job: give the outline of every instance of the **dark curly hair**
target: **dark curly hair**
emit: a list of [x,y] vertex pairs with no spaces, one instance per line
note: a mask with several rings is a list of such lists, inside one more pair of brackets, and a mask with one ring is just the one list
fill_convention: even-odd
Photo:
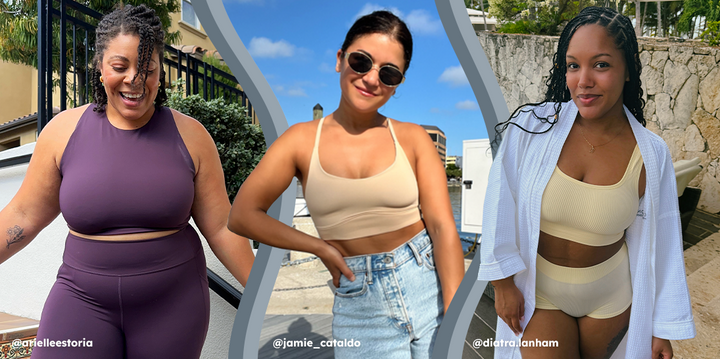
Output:
[[[627,17],[610,8],[600,7],[586,7],[565,26],[560,36],[557,50],[553,57],[553,66],[550,70],[550,76],[546,82],[547,88],[544,102],[524,104],[518,107],[507,121],[499,123],[495,126],[496,134],[494,143],[498,143],[500,134],[511,124],[516,126],[529,133],[536,134],[546,133],[557,123],[558,115],[562,107],[560,103],[571,100],[571,95],[567,86],[565,77],[567,70],[566,55],[570,40],[578,28],[585,25],[597,24],[606,28],[609,35],[614,38],[617,48],[623,52],[630,80],[625,82],[623,90],[623,103],[641,124],[645,127],[646,123],[643,113],[645,102],[642,98],[643,92],[640,79],[641,69],[637,40],[632,23]],[[532,112],[535,117],[542,122],[551,124],[547,129],[536,132],[530,131],[513,122],[512,119],[523,113]],[[547,117],[538,116],[534,111],[534,107],[547,102],[555,102],[555,113]]]
[[344,53],[355,40],[363,36],[375,33],[387,35],[398,42],[403,46],[405,65],[403,71],[404,74],[409,67],[412,56],[413,48],[413,43],[411,34],[408,28],[404,22],[391,12],[384,10],[379,10],[367,15],[363,16],[356,20],[346,35],[341,51]]
[[138,70],[133,79],[132,84],[140,77],[143,87],[143,95],[145,90],[145,82],[147,78],[149,65],[154,50],[159,54],[160,84],[154,103],[157,108],[163,105],[167,99],[165,88],[165,73],[163,65],[164,53],[164,40],[165,34],[160,19],[151,8],[142,4],[138,6],[123,5],[103,17],[96,29],[95,54],[93,58],[92,86],[93,90],[93,99],[96,106],[95,111],[104,111],[107,104],[107,95],[100,79],[100,69],[104,54],[109,43],[119,35],[124,34],[137,35],[140,39],[138,50]]

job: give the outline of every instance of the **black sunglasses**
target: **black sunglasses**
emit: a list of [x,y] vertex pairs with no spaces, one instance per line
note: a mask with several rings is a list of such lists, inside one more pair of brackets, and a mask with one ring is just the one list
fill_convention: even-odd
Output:
[[[378,66],[373,64],[373,60],[366,54],[361,52],[351,52],[345,54],[345,56],[351,69],[355,72],[362,75],[367,73]],[[378,76],[381,83],[388,87],[396,87],[403,83],[405,78],[402,72],[397,68],[391,65],[385,65],[378,68]]]

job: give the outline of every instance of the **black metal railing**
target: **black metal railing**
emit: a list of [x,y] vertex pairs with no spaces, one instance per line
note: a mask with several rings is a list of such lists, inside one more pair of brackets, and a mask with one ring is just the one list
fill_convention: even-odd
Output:
[[[91,64],[94,53],[95,29],[103,14],[72,0],[38,0],[38,134],[46,126],[52,115],[54,89],[59,88],[59,107],[61,111],[66,109],[69,103],[73,107],[88,103],[91,98]],[[253,115],[252,106],[234,76],[197,58],[193,55],[166,44],[163,64],[167,81],[184,77],[186,95],[202,93],[203,98],[207,100],[221,97],[230,102],[237,102],[246,108],[249,115]],[[55,80],[54,75],[60,79]]]

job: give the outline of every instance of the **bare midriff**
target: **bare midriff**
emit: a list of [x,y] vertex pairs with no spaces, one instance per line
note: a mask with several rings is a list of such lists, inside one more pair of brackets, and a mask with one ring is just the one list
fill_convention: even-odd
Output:
[[178,232],[179,230],[175,229],[173,230],[159,231],[139,233],[121,234],[115,235],[90,235],[82,234],[72,230],[70,230],[70,233],[78,237],[94,240],[113,241],[122,241],[141,240],[145,240],[158,238],[170,235]]
[[425,223],[421,220],[411,225],[394,231],[371,236],[348,240],[326,240],[326,242],[338,250],[344,257],[348,257],[380,253],[390,252],[403,244],[412,238],[425,228]]
[[550,235],[541,231],[539,237],[538,254],[548,261],[552,263],[560,266],[576,268],[583,268],[593,266],[601,263],[609,259],[620,250],[625,240],[625,235],[616,242],[612,244],[604,246],[590,246]]

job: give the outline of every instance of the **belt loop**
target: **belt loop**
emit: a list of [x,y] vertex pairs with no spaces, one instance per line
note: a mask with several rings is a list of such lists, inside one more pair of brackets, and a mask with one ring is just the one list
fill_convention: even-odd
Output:
[[367,275],[366,273],[367,278],[367,282],[369,285],[373,283],[372,270],[372,257],[373,256],[370,255],[366,256],[366,267]]
[[408,241],[407,244],[410,248],[414,255],[418,264],[418,266],[422,266],[423,264],[423,260],[414,243],[411,242],[413,241]]

